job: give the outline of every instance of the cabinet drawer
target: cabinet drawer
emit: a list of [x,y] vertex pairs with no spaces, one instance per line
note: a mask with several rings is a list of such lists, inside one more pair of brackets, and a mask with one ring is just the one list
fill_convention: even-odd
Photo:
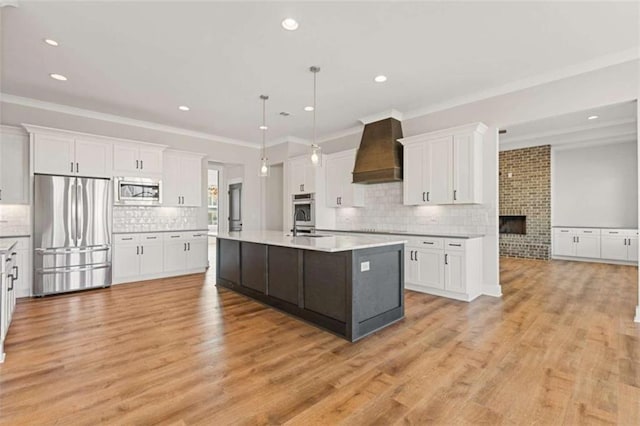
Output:
[[586,235],[600,236],[600,229],[578,229],[576,233],[578,235],[583,235],[588,236]]
[[164,232],[163,237],[165,241],[170,241],[183,240],[188,238],[188,234],[180,232],[168,232],[170,233],[165,233]]
[[462,251],[465,249],[466,241],[461,239],[447,239],[445,243],[445,249],[448,251]]
[[140,242],[149,244],[155,242],[162,243],[163,239],[163,237],[162,233],[151,233],[147,234],[141,234],[140,237]]
[[115,235],[114,236],[114,244],[135,244],[139,242],[140,240],[140,234],[117,234]]
[[630,229],[604,229],[602,230],[601,231],[601,235],[606,236],[614,236],[629,237],[638,236],[638,230]]
[[560,235],[565,234],[563,235],[569,234],[571,235],[575,233],[575,228],[554,228],[554,235]]
[[188,237],[190,240],[207,239],[208,237],[207,232],[205,231],[197,231],[195,232],[190,232],[188,233]]
[[418,244],[414,245],[420,248],[435,249],[443,249],[444,247],[444,240],[439,238],[425,238],[418,240]]

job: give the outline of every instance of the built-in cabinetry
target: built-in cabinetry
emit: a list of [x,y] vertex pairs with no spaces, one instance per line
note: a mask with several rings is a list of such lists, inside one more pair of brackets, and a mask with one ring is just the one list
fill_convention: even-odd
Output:
[[325,170],[326,178],[326,202],[327,206],[332,208],[339,207],[364,207],[364,185],[352,184],[352,173],[356,156],[356,150],[350,150],[326,156]]
[[202,200],[202,155],[179,151],[169,150],[164,151],[163,168],[163,199],[162,204],[166,206],[201,206]]
[[18,263],[18,255],[14,247],[9,251],[0,255],[0,362],[4,362],[4,343],[13,314],[16,302],[16,292],[15,290],[16,282],[21,272]]
[[163,170],[163,152],[166,147],[161,145],[138,143],[115,143],[113,146],[113,169],[114,175],[129,177],[150,177],[154,178],[162,176]]
[[31,276],[32,272],[31,261],[30,237],[21,237],[13,238],[0,238],[0,243],[4,241],[15,241],[16,243],[12,251],[17,253],[14,260],[19,272],[14,277],[14,290],[16,298],[31,297]]
[[467,125],[404,138],[399,140],[404,146],[403,159],[403,201],[405,205],[469,204],[482,202],[482,149],[483,135],[488,127],[481,123]]
[[0,126],[0,204],[28,204],[29,200],[28,183],[29,168],[28,153],[29,140],[27,135],[22,129],[6,126]]
[[471,301],[482,293],[482,238],[458,239],[415,237],[409,237],[405,250],[405,288],[413,290],[466,301]]
[[314,166],[311,162],[308,156],[303,156],[288,160],[289,176],[289,189],[291,194],[313,193],[316,192],[316,181],[321,177],[319,172],[324,168],[318,166]]
[[83,176],[88,177],[108,178],[112,177],[112,145],[107,141],[87,135],[70,133],[53,129],[36,128],[32,126],[24,126],[33,133],[34,149],[34,163],[33,172],[42,174]]
[[208,263],[208,243],[206,231],[141,233],[131,234],[115,234],[114,239],[113,264],[113,278],[114,284],[192,273],[204,272]]
[[570,258],[578,260],[595,260],[638,263],[638,229],[615,229],[556,227],[553,230],[553,246],[552,253],[554,258]]

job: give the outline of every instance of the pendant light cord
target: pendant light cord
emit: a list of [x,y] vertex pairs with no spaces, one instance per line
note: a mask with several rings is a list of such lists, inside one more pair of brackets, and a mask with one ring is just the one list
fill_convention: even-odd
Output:
[[317,94],[317,73],[319,70],[318,71],[314,71],[314,83],[313,104],[313,144],[315,147],[316,143],[316,116]]

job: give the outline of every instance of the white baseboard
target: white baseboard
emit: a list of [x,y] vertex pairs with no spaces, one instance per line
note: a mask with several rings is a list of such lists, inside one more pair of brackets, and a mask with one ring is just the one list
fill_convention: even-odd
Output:
[[168,278],[186,275],[202,273],[206,272],[206,268],[201,269],[193,269],[189,270],[177,271],[166,273],[147,275],[143,275],[136,277],[130,277],[121,279],[117,279],[112,281],[112,285],[116,285],[150,280],[157,279]]
[[585,258],[565,256],[560,256],[554,255],[550,258],[553,260],[559,260],[572,261],[594,263],[601,263],[618,265],[631,266],[638,266],[638,262],[628,261],[623,261],[613,260],[598,258]]
[[636,308],[636,313],[634,321],[638,323],[640,323],[640,306],[639,304]]
[[423,286],[409,283],[405,283],[404,289],[422,293],[449,298],[461,301],[470,302],[476,298],[481,294],[476,294],[458,293],[452,292],[445,290]]
[[483,285],[482,290],[482,294],[487,296],[500,298],[502,295],[501,287],[498,283],[497,285]]

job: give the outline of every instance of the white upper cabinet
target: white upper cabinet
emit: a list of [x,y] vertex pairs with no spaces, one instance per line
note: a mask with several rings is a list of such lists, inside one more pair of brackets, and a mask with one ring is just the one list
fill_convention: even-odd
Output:
[[400,142],[404,145],[403,190],[403,201],[405,205],[465,204],[482,203],[482,136],[488,127],[481,123],[468,125],[410,137],[401,139]]
[[172,150],[168,150],[164,152],[163,167],[163,199],[162,204],[166,206],[201,206],[202,200],[202,155]]
[[138,143],[115,143],[113,146],[113,169],[115,175],[129,177],[146,177],[159,178],[163,172],[163,152],[166,146]]
[[2,125],[0,137],[0,204],[26,204],[29,202],[28,187],[28,178],[29,174],[28,159],[28,136],[22,129]]
[[289,168],[289,190],[291,194],[303,194],[316,192],[316,184],[318,169],[322,169],[322,168],[312,165],[308,155],[288,160]]
[[112,174],[112,160],[111,143],[101,138],[94,138],[85,135],[51,129],[43,129],[36,126],[25,126],[34,136],[34,173],[61,175],[71,175],[104,178],[110,178]]
[[326,203],[328,207],[364,207],[364,185],[352,184],[352,173],[356,156],[356,150],[351,150],[326,156],[325,172],[326,176]]

